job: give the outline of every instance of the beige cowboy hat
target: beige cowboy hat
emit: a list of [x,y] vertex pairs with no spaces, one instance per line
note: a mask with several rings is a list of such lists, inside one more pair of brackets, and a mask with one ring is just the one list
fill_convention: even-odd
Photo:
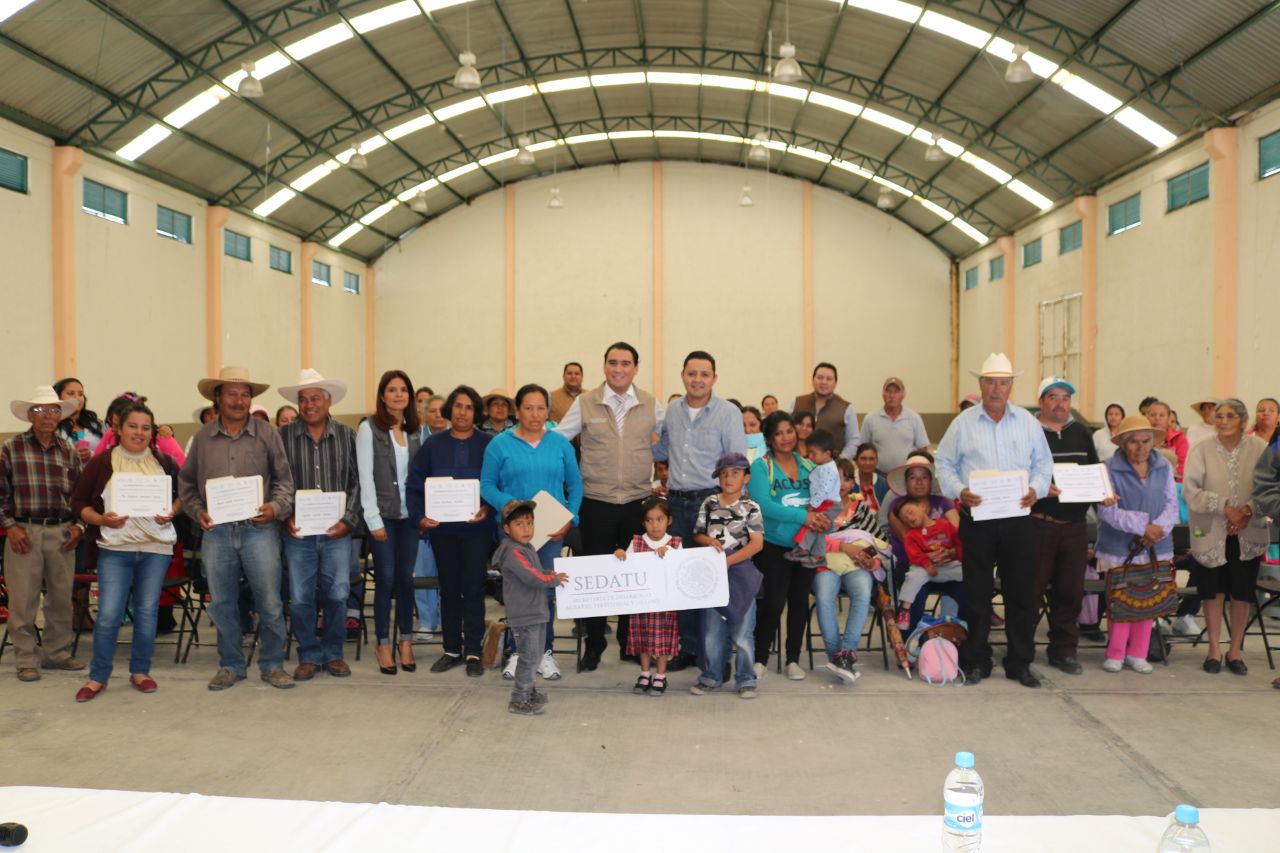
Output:
[[507,402],[510,412],[514,413],[516,408],[512,399],[502,388],[495,388],[482,398],[482,406],[486,412],[492,400],[496,398],[505,400]]
[[906,496],[905,475],[908,468],[923,467],[928,469],[936,484],[936,475],[935,466],[925,456],[912,455],[903,464],[887,472],[885,476],[889,488],[897,495]]
[[214,400],[214,391],[221,385],[231,383],[241,383],[249,386],[251,396],[256,397],[266,391],[270,386],[269,384],[253,382],[250,378],[248,368],[233,366],[225,366],[220,369],[218,377],[205,378],[198,381],[197,388],[199,394],[209,400]]
[[1015,373],[1010,360],[1005,354],[1001,353],[991,353],[985,360],[980,371],[970,371],[974,377],[1012,378],[1021,374]]
[[36,386],[32,399],[26,400],[11,400],[10,409],[15,417],[24,422],[28,422],[28,411],[31,407],[39,405],[59,405],[61,410],[60,420],[68,418],[80,408],[76,400],[60,400],[51,385]]
[[1156,430],[1145,416],[1138,414],[1126,416],[1120,423],[1111,439],[1114,444],[1120,445],[1125,435],[1129,433],[1144,431],[1151,432],[1154,439]]
[[1191,403],[1191,408],[1195,411],[1199,412],[1200,408],[1207,404],[1218,406],[1222,401],[1217,398],[1209,396],[1205,396]]
[[326,379],[317,371],[311,368],[307,368],[300,371],[298,383],[292,386],[283,386],[278,389],[278,393],[290,403],[297,404],[299,391],[308,388],[319,388],[327,392],[331,398],[331,404],[335,405],[346,396],[348,390],[346,384],[340,380]]

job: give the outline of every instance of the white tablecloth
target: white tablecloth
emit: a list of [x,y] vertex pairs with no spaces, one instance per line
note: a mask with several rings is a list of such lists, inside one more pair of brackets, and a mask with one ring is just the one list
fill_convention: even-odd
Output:
[[[741,853],[795,851],[889,851],[903,853],[940,850],[940,816],[753,817],[701,815],[655,815],[485,810],[218,797],[197,795],[32,787],[0,787],[0,820],[24,823],[31,834],[21,853],[84,851],[161,851],[165,853],[201,853],[205,851],[424,851],[564,853],[568,851],[670,853]],[[1169,819],[1165,817],[1089,816],[986,816],[982,853],[1153,851]],[[1216,853],[1280,850],[1280,809],[1202,809],[1202,823]]]

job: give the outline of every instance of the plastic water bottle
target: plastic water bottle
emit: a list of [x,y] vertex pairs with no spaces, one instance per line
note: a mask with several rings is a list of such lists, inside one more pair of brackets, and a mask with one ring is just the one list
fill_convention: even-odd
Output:
[[1211,848],[1206,835],[1199,825],[1198,808],[1192,805],[1181,804],[1176,807],[1174,821],[1164,833],[1157,849],[1157,853],[1209,853]]
[[955,766],[946,777],[943,794],[945,811],[942,838],[942,849],[948,853],[976,853],[980,848],[983,811],[984,787],[980,776],[974,768],[975,760],[971,752],[958,752],[955,757]]

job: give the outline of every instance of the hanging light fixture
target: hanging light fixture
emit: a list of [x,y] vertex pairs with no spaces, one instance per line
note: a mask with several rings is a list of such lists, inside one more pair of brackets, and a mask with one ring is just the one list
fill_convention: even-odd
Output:
[[564,206],[559,187],[554,187],[550,189],[550,195],[547,207],[550,209],[560,209]]
[[765,131],[761,130],[754,134],[748,156],[749,161],[755,163],[767,163],[769,159],[769,150],[768,146],[769,138],[769,134]]
[[796,49],[794,44],[790,42],[789,33],[789,1],[785,8],[785,37],[784,42],[780,47],[779,54],[781,58],[773,70],[772,78],[777,82],[785,84],[793,83],[801,79],[802,75],[801,67],[796,59]]
[[525,166],[532,166],[537,162],[534,153],[528,148],[532,143],[531,137],[527,135],[520,135],[517,140],[519,150],[515,159],[518,164]]
[[940,145],[939,138],[937,135],[933,135],[931,144],[926,148],[925,159],[929,162],[940,162],[947,159],[947,155]]
[[1019,84],[1031,81],[1036,75],[1024,57],[1029,50],[1028,45],[1019,44],[1014,46],[1014,59],[1006,68],[1004,79],[1007,83]]
[[459,56],[459,67],[456,71],[452,82],[455,87],[467,91],[478,89],[481,85],[481,79],[479,73],[475,67],[476,57],[470,48],[470,35],[469,16],[470,4],[468,4],[466,18],[466,49]]
[[364,171],[368,166],[367,157],[358,151],[356,151],[347,162],[348,167],[357,171]]
[[745,183],[742,187],[739,203],[739,207],[754,207],[754,202],[751,193],[751,186]]
[[237,87],[237,93],[240,97],[248,99],[257,99],[263,97],[264,92],[262,83],[255,75],[255,64],[251,62],[243,62],[240,67],[246,74]]
[[427,213],[429,209],[425,191],[420,191],[412,197],[410,204],[410,208],[415,212],[422,214]]
[[876,203],[878,209],[886,211],[891,210],[894,206],[893,192],[886,187],[881,189],[878,197]]

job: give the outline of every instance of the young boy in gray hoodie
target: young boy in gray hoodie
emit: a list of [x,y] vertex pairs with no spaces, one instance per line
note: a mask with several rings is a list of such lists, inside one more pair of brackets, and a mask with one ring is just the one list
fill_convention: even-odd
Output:
[[524,715],[543,714],[547,697],[533,688],[534,676],[542,655],[550,613],[545,590],[562,584],[568,579],[568,574],[545,571],[541,566],[536,550],[529,545],[534,535],[534,501],[514,501],[504,508],[502,515],[502,527],[507,536],[494,553],[493,562],[501,569],[507,626],[514,637],[518,659],[513,688],[508,706],[508,712]]

